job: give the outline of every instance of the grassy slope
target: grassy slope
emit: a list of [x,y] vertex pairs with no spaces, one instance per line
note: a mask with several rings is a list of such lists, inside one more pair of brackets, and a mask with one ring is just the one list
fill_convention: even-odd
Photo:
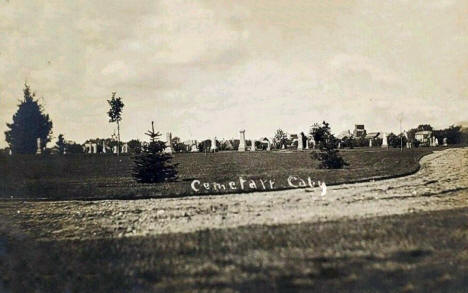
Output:
[[164,235],[154,237],[36,242],[19,233],[15,234],[9,226],[0,221],[0,291],[7,288],[15,292],[67,292],[131,292],[146,292],[159,289],[167,291],[201,289],[226,289],[263,292],[312,289],[318,292],[464,292],[468,286],[468,252],[468,224],[466,220],[468,209],[454,210],[325,223],[267,226],[254,226],[220,230],[210,230],[193,233]]
[[[275,181],[275,190],[288,188],[287,179],[291,174],[306,179],[309,175],[314,181],[319,180],[332,184],[360,181],[372,178],[400,176],[414,172],[419,168],[418,160],[433,150],[428,148],[401,151],[393,149],[386,151],[375,149],[346,150],[341,153],[350,166],[341,170],[321,170],[317,168],[317,162],[311,159],[309,152],[294,152],[290,153],[274,152],[241,153],[227,152],[206,155],[202,153],[177,154],[174,159],[174,163],[179,163],[179,181],[160,184],[137,184],[131,176],[133,163],[131,156],[116,157],[111,155],[98,156],[82,155],[59,157],[47,157],[29,156],[0,158],[0,197],[20,197],[61,199],[84,198],[128,198],[190,195],[194,193],[189,185],[194,178],[204,182],[215,182],[227,184],[229,181],[236,180],[241,176],[247,179],[271,179]],[[203,190],[198,194],[212,194],[217,192]],[[254,191],[246,187],[245,192]]]

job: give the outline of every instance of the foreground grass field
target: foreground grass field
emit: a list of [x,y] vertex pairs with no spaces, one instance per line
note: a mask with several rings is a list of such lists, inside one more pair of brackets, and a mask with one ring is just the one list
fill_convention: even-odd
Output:
[[[432,152],[434,148],[422,148],[400,151],[396,149],[385,150],[366,148],[342,151],[343,158],[351,165],[341,170],[318,170],[318,162],[311,159],[310,152],[258,152],[252,153],[224,152],[212,154],[194,153],[176,154],[173,161],[179,164],[179,179],[175,182],[156,184],[138,184],[132,177],[133,160],[130,156],[96,155],[77,155],[44,157],[40,156],[0,156],[0,198],[37,198],[60,199],[97,198],[129,198],[183,196],[198,194],[237,193],[264,190],[259,180],[274,181],[273,190],[290,188],[287,178],[292,175],[305,180],[310,177],[313,182],[322,181],[329,185],[405,175],[415,172],[419,167],[418,161],[423,156]],[[214,181],[228,187],[230,182],[236,182],[236,189],[212,189]],[[195,179],[200,181],[198,193],[192,190],[191,184]],[[240,177],[247,181],[241,190],[240,186]],[[203,187],[203,183],[212,183],[208,190]],[[250,179],[256,182],[255,186],[249,186]],[[271,188],[267,183],[266,190]]]
[[251,226],[232,229],[202,231],[193,233],[162,235],[151,237],[139,237],[81,240],[42,241],[36,242],[14,225],[6,222],[0,222],[0,291],[23,292],[139,292],[195,290],[199,289],[262,292],[312,290],[323,292],[464,292],[468,286],[468,252],[468,223],[466,219],[468,208],[333,222],[270,226]]

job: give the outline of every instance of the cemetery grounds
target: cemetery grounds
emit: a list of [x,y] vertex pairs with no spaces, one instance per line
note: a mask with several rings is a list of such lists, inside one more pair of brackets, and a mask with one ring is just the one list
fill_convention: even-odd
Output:
[[[375,151],[355,150],[342,153],[352,165],[346,170],[318,170],[304,153],[277,153],[278,157],[265,157],[271,154],[201,154],[176,160],[192,159],[194,163],[182,172],[179,183],[160,189],[144,188],[133,193],[139,200],[115,200],[111,191],[106,200],[39,201],[7,199],[0,202],[0,291],[27,292],[33,291],[50,292],[135,292],[184,290],[255,291],[315,290],[326,292],[352,291],[357,292],[465,292],[468,287],[468,155],[468,148],[437,149]],[[195,180],[224,182],[240,175],[250,179],[257,174],[282,182],[278,191],[266,192],[251,190],[247,193],[212,195],[207,194],[178,197]],[[290,175],[301,177],[310,176],[329,183],[326,196],[322,196],[320,188],[287,189],[286,181],[280,181]],[[52,172],[48,177],[26,178],[15,191],[29,191],[24,186],[43,186],[39,198],[46,197],[56,181]],[[86,193],[79,197],[66,173],[63,180],[71,189],[71,198],[97,198],[96,194]],[[106,171],[128,179],[128,167]],[[83,182],[96,172],[75,171],[75,175]],[[99,178],[93,177],[95,186],[107,181],[103,170]],[[145,198],[149,189],[160,193],[154,198]],[[63,170],[70,167],[66,163],[54,162]],[[119,189],[118,179],[115,183],[104,187]],[[116,165],[121,167],[127,158],[122,157]],[[233,155],[239,158],[230,163]]]

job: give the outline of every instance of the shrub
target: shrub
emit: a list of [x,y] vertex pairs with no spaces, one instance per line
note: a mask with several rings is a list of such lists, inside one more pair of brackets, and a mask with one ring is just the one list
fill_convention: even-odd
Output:
[[319,167],[325,169],[338,169],[342,168],[346,165],[349,165],[344,160],[339,154],[339,150],[337,148],[337,141],[334,137],[330,137],[327,141],[319,144],[319,151],[313,153],[313,158],[320,161]]

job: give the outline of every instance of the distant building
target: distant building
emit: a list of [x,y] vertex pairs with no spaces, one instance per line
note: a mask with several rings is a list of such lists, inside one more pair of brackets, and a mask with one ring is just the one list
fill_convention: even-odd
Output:
[[426,130],[424,131],[419,131],[415,133],[415,140],[417,140],[420,144],[421,145],[425,145],[430,146],[431,144],[432,131]]
[[357,124],[356,123],[355,128],[353,132],[353,136],[356,137],[361,137],[366,135],[366,131],[364,125],[362,124]]

